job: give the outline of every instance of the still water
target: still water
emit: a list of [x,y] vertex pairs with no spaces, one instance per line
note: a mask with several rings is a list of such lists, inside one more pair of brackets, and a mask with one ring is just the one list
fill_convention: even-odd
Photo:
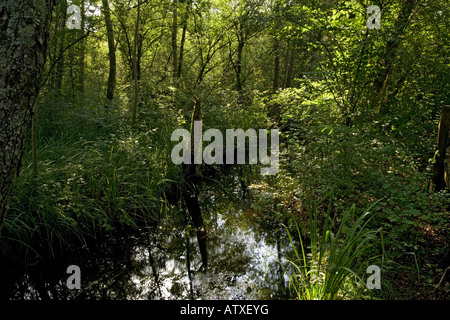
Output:
[[[7,283],[2,290],[2,294],[10,299],[123,299],[131,300],[146,299],[278,299],[287,297],[287,277],[283,273],[279,262],[289,247],[284,231],[270,216],[270,212],[255,208],[254,203],[249,196],[244,196],[241,188],[222,182],[202,185],[199,200],[208,235],[207,242],[208,262],[206,268],[201,260],[195,231],[191,225],[187,211],[182,202],[168,207],[158,224],[141,228],[139,232],[127,233],[121,236],[111,236],[97,244],[94,248],[79,250],[66,257],[59,257],[50,261],[37,263],[21,270],[8,270]],[[81,289],[68,290],[66,283],[68,276],[66,270],[69,265],[78,265],[81,271]]]

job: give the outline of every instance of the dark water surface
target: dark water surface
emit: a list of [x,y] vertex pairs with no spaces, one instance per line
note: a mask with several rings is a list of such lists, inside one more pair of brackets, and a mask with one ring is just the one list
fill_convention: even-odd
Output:
[[[8,299],[213,299],[275,299],[286,298],[286,280],[278,261],[289,246],[284,232],[270,217],[270,213],[255,209],[251,197],[244,197],[241,190],[233,186],[227,186],[222,182],[202,186],[199,199],[208,234],[207,243],[208,261],[206,269],[201,260],[195,231],[192,227],[183,203],[171,206],[163,215],[163,219],[155,226],[142,228],[139,232],[127,233],[121,236],[111,236],[89,250],[79,250],[71,255],[32,265],[22,269],[7,269],[1,294]],[[68,290],[66,283],[68,276],[66,270],[69,265],[78,265],[81,271],[81,289]]]

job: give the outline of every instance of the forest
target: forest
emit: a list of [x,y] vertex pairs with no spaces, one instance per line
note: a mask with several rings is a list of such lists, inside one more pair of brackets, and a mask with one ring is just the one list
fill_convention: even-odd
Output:
[[448,300],[450,296],[450,141],[449,2],[443,0],[0,0],[0,297],[4,300],[249,300]]

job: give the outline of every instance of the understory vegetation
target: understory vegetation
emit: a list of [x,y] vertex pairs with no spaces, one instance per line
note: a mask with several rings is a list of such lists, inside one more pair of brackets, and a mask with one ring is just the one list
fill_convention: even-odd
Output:
[[[289,299],[449,299],[450,287],[444,272],[450,265],[450,193],[448,187],[441,190],[430,189],[441,107],[449,105],[448,34],[449,6],[446,1],[390,1],[384,8],[384,1],[234,1],[232,6],[226,1],[125,1],[70,1],[94,9],[84,17],[86,30],[70,30],[64,27],[68,2],[62,0],[56,7],[43,86],[36,104],[37,126],[35,133],[30,132],[22,166],[11,196],[0,237],[1,260],[12,264],[31,265],[89,246],[108,235],[131,234],[137,236],[147,227],[157,225],[175,205],[184,206],[182,192],[187,178],[184,167],[171,162],[172,132],[180,128],[189,129],[194,118],[200,114],[204,129],[280,129],[280,166],[276,175],[261,176],[258,165],[198,165],[195,172],[206,183],[230,175],[229,166],[237,170],[244,194],[259,213],[259,222],[280,230],[289,238],[289,246],[276,261],[284,270]],[[110,49],[118,56],[114,98],[106,98]],[[366,8],[372,4],[383,6],[382,29],[368,29]],[[381,289],[367,289],[367,267],[377,265],[381,271]],[[108,47],[104,4],[109,2],[115,41],[114,48]]]

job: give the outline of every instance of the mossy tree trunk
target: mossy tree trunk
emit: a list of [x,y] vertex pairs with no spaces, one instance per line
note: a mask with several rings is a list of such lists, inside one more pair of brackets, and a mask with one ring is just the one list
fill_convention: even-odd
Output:
[[4,222],[7,204],[16,178],[19,172],[25,148],[27,135],[29,131],[35,103],[39,90],[47,50],[51,17],[54,4],[54,0],[3,0],[0,4],[0,147],[0,229]]

